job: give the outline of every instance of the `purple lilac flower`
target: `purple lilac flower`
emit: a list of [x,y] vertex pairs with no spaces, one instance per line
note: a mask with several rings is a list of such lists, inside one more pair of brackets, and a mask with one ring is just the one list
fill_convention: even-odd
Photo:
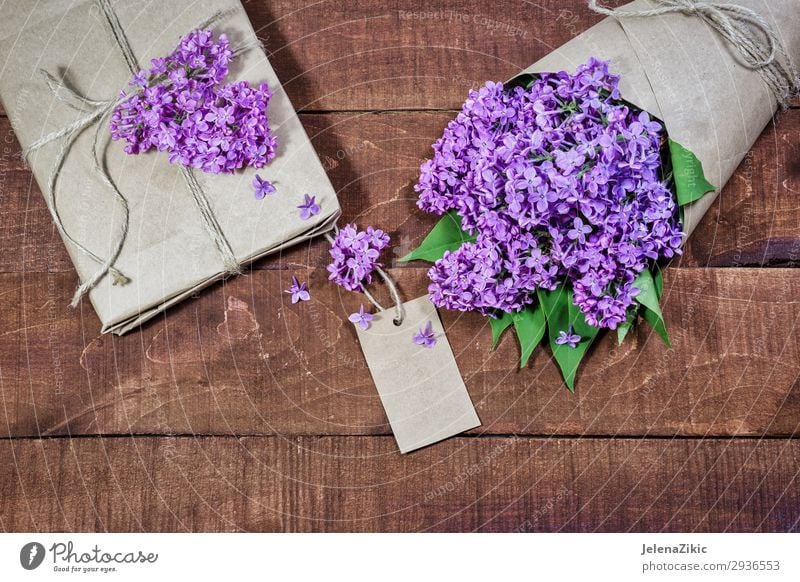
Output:
[[310,294],[306,283],[299,283],[296,277],[292,275],[292,284],[289,289],[285,290],[285,293],[291,294],[291,301],[293,305],[301,301],[310,301]]
[[349,321],[360,326],[363,330],[367,330],[370,326],[370,324],[374,317],[371,313],[365,312],[363,304],[361,304],[358,312],[353,313],[349,315]]
[[296,207],[301,210],[299,214],[302,220],[306,220],[313,216],[318,215],[321,210],[320,205],[316,203],[316,197],[305,194],[304,203]]
[[260,200],[264,198],[268,195],[270,195],[276,192],[276,188],[270,181],[263,179],[257,174],[256,174],[252,183],[254,191],[255,198]]
[[141,69],[138,73],[134,74],[130,81],[129,81],[128,85],[132,87],[139,86],[143,87],[147,85],[147,72]]
[[381,266],[378,260],[381,251],[388,246],[390,238],[383,231],[369,226],[363,231],[359,231],[355,225],[349,224],[338,231],[329,252],[332,258],[332,262],[327,268],[330,274],[328,279],[350,291],[356,291],[361,289],[363,284],[371,283],[373,273],[376,267]]
[[560,331],[559,336],[555,339],[555,343],[559,345],[568,345],[572,348],[575,348],[582,338],[578,335],[573,333],[571,327],[569,331],[570,332]]
[[650,262],[680,254],[682,234],[676,203],[669,184],[662,178],[661,147],[666,137],[662,124],[619,100],[618,77],[609,73],[607,63],[592,59],[571,75],[565,72],[540,74],[527,89],[490,82],[469,94],[462,109],[433,147],[434,157],[422,164],[417,190],[419,208],[440,215],[451,210],[460,214],[463,228],[477,239],[445,254],[431,267],[429,293],[436,306],[466,311],[477,310],[485,314],[519,311],[536,300],[536,289],[552,290],[567,282],[572,288],[574,301],[591,325],[614,329],[625,320],[638,290],[632,285],[636,277]]
[[167,57],[152,60],[150,69],[138,72],[128,84],[134,88],[130,94],[122,93],[122,100],[114,109],[109,123],[113,140],[126,140],[126,153],[137,154],[155,149],[169,153],[169,161],[213,173],[230,173],[243,167],[263,168],[275,155],[276,140],[269,130],[266,109],[273,94],[265,83],[255,87],[244,81],[222,84],[233,56],[227,37],[223,33],[214,42],[211,30],[197,30],[182,38],[174,52]]
[[435,335],[432,329],[432,322],[429,320],[424,328],[420,328],[416,334],[412,338],[414,343],[428,348],[433,348],[437,342]]

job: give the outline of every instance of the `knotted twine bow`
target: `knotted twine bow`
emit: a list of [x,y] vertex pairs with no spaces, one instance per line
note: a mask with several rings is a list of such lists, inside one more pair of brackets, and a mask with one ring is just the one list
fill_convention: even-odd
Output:
[[[589,0],[588,7],[595,12],[616,18],[657,16],[672,13],[680,13],[699,17],[724,38],[740,53],[747,67],[758,71],[773,94],[781,108],[786,108],[793,96],[800,92],[800,78],[782,43],[771,25],[757,12],[749,8],[735,4],[697,0],[651,0],[660,7],[644,10],[611,9],[599,5],[597,0]],[[751,28],[757,29],[763,38],[759,40],[751,33]]]
[[[127,283],[130,279],[113,266],[123,247],[128,232],[129,214],[127,201],[115,183],[104,163],[99,146],[101,129],[105,127],[107,118],[127,96],[109,100],[94,100],[79,94],[64,81],[57,79],[46,71],[41,70],[44,79],[55,99],[84,114],[68,125],[37,140],[22,152],[27,161],[32,153],[49,143],[60,142],[60,147],[46,185],[45,196],[55,223],[62,236],[70,241],[78,251],[100,265],[97,271],[77,288],[70,304],[74,308],[83,296],[98,284],[106,274],[111,274],[114,285]],[[68,154],[78,137],[92,124],[96,124],[92,148],[94,171],[111,191],[123,212],[122,226],[117,236],[110,255],[105,259],[100,258],[68,233],[60,217],[56,196],[58,179]],[[241,272],[241,268],[210,206],[209,202],[191,169],[181,165],[181,173],[201,215],[204,227],[220,253],[227,274],[237,274]],[[110,4],[110,0],[95,0],[103,15],[112,37],[120,51],[131,74],[136,74],[141,68],[116,14]],[[195,28],[202,29],[209,27],[231,14],[233,10],[216,13]],[[261,45],[257,39],[252,39],[233,50],[233,58],[250,49]]]

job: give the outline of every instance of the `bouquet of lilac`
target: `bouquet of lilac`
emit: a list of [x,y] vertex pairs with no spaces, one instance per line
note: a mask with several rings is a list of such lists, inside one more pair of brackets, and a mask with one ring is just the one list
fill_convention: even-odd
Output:
[[699,161],[686,149],[668,139],[663,124],[620,98],[617,78],[601,60],[591,59],[572,74],[565,72],[522,75],[506,85],[492,82],[470,93],[462,109],[433,147],[435,156],[421,166],[418,206],[425,211],[444,216],[419,247],[404,259],[431,260],[429,295],[436,306],[463,311],[476,311],[489,316],[495,342],[513,324],[521,345],[521,367],[546,334],[569,389],[573,389],[578,364],[601,329],[617,330],[620,343],[640,312],[668,344],[668,338],[659,306],[662,285],[659,264],[680,253],[683,239],[680,208],[714,188],[704,179]]
[[265,83],[255,88],[245,81],[222,84],[234,55],[224,33],[214,42],[211,30],[196,30],[183,37],[174,52],[165,58],[153,59],[149,70],[140,72],[128,83],[136,89],[131,95],[121,94],[121,101],[113,111],[110,123],[112,139],[127,141],[125,152],[136,154],[156,149],[168,153],[171,162],[213,173],[231,173],[243,167],[261,168],[275,157],[276,141],[270,132],[266,112],[272,93]]

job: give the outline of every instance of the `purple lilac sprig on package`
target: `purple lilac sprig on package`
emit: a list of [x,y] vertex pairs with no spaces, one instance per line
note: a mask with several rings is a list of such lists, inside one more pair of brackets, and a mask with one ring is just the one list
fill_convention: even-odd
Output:
[[332,245],[329,251],[332,261],[327,268],[330,274],[329,279],[338,285],[350,291],[360,291],[363,284],[368,284],[372,282],[372,275],[376,268],[382,265],[378,261],[380,252],[389,245],[389,236],[380,229],[374,229],[371,225],[361,232],[354,224],[349,224],[340,229],[336,234]]
[[265,83],[255,87],[244,81],[222,84],[233,56],[227,37],[221,33],[215,43],[211,30],[196,30],[182,38],[174,52],[166,57],[152,60],[150,69],[141,71],[128,84],[134,88],[131,94],[121,93],[123,100],[114,108],[110,122],[112,139],[126,141],[125,152],[133,154],[156,150],[168,153],[170,161],[211,173],[231,173],[244,167],[262,168],[275,157],[276,139],[269,130],[266,110],[273,94]]
[[618,77],[609,73],[607,63],[592,58],[572,75],[565,72],[540,74],[527,89],[490,82],[469,95],[461,111],[434,145],[434,157],[421,166],[418,207],[440,215],[451,210],[460,214],[462,228],[477,238],[438,260],[430,270],[430,297],[436,306],[465,311],[476,310],[485,314],[519,311],[534,301],[537,289],[552,290],[566,282],[574,289],[574,301],[590,325],[613,329],[624,322],[638,292],[632,282],[650,262],[680,254],[681,226],[675,199],[661,173],[661,146],[666,136],[662,124],[619,100]]

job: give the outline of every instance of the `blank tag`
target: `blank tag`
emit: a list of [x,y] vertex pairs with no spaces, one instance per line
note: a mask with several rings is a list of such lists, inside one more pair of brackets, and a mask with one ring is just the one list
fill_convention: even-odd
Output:
[[[368,331],[356,326],[357,334],[369,368],[401,452],[406,453],[452,436],[480,425],[480,421],[475,411],[458,368],[435,307],[426,296],[404,303],[405,317],[401,326],[394,325],[395,310],[391,309],[375,314]],[[437,343],[431,349],[413,343],[413,337],[430,320]]]

